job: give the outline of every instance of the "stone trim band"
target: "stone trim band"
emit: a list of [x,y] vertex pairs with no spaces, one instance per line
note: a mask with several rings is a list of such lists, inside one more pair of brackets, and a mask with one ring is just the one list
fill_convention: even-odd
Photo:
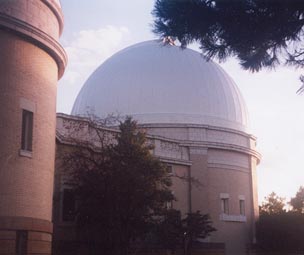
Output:
[[44,50],[51,55],[54,59],[58,66],[58,79],[60,79],[63,75],[65,68],[67,64],[67,56],[62,46],[53,38],[42,31],[27,23],[2,13],[0,13],[0,29],[6,29],[23,36],[26,39],[32,42],[35,42],[36,45]]
[[24,230],[29,231],[42,232],[52,234],[53,232],[53,226],[52,222],[46,220],[38,219],[27,217],[13,217],[1,216],[0,219],[0,230]]

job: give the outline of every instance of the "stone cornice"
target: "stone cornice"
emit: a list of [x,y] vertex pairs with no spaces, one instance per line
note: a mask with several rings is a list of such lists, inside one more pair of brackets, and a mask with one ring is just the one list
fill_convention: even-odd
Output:
[[256,140],[256,138],[254,135],[246,133],[246,132],[236,130],[228,128],[212,126],[208,125],[194,124],[173,124],[167,123],[169,124],[156,123],[152,123],[154,124],[139,124],[140,127],[147,128],[202,128],[212,130],[223,131],[240,135]]
[[257,159],[257,163],[259,163],[261,159],[261,155],[260,153],[256,151],[243,146],[239,146],[234,144],[223,143],[215,142],[197,142],[189,141],[185,141],[180,144],[181,146],[185,146],[191,148],[198,148],[217,149],[233,151],[245,154],[248,154],[256,158]]
[[4,29],[15,33],[27,40],[32,42],[39,47],[44,50],[53,57],[58,66],[58,78],[60,79],[63,75],[65,68],[67,64],[67,56],[62,46],[53,38],[37,28],[23,21],[7,15],[0,12],[0,29]]
[[[250,155],[257,159],[257,163],[259,163],[261,159],[261,154],[255,150],[242,146],[229,143],[212,142],[206,141],[179,140],[166,138],[161,136],[155,135],[149,135],[148,133],[147,137],[148,139],[157,140],[173,143],[177,144],[179,147],[183,147],[195,149],[217,149],[224,150],[233,151],[245,154]],[[57,113],[57,118],[61,118],[76,121],[80,121],[89,122],[88,118],[66,115],[68,114]],[[57,131],[56,135],[61,143],[67,143],[64,136]],[[119,132],[119,130],[115,129],[108,128],[104,128],[104,130],[115,132]],[[138,125],[143,128],[148,125]],[[183,127],[186,125],[182,125]],[[173,126],[176,127],[176,125]]]
[[55,15],[58,21],[59,25],[59,35],[61,35],[63,30],[64,22],[63,14],[60,6],[53,0],[40,0],[44,3],[50,8]]
[[175,164],[187,166],[191,166],[192,165],[192,161],[177,159],[165,157],[159,156],[157,156],[161,161],[167,163],[171,164]]

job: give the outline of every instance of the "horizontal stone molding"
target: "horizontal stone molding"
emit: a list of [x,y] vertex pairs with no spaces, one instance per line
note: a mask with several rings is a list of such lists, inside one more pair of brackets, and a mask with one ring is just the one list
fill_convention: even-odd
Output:
[[220,193],[220,198],[223,199],[227,199],[231,196],[227,193]]
[[191,166],[192,165],[192,161],[183,160],[168,158],[160,156],[157,157],[163,162],[166,163],[175,164],[187,166]]
[[220,164],[208,163],[207,167],[211,169],[213,168],[217,169],[230,170],[242,172],[246,174],[249,174],[250,173],[250,169],[248,167],[248,169],[241,167],[233,165],[225,164]]
[[202,128],[212,130],[222,131],[230,133],[238,134],[252,139],[256,140],[256,138],[254,135],[246,133],[246,132],[233,129],[229,128],[220,127],[216,126],[205,125],[201,124],[185,124],[181,123],[181,124],[176,123],[172,124],[170,123],[166,124],[160,123],[154,123],[150,124],[140,124],[140,126],[147,128],[190,128]]
[[0,231],[5,230],[9,231],[10,230],[24,230],[29,231],[42,232],[52,234],[53,232],[53,226],[52,222],[45,220],[26,217],[17,217],[1,216],[0,219]]
[[242,215],[234,215],[224,214],[220,214],[220,220],[222,221],[237,222],[247,222],[247,220],[246,216]]
[[56,40],[39,29],[23,21],[2,13],[0,13],[0,29],[2,29],[10,31],[33,43],[38,47],[44,50],[54,59],[57,64],[58,68],[58,80],[63,76],[67,63],[67,56],[62,46]]
[[185,146],[191,148],[196,148],[196,149],[200,148],[217,149],[233,151],[242,153],[253,156],[254,157],[257,159],[257,163],[259,163],[261,158],[261,154],[260,153],[256,151],[242,146],[238,146],[233,144],[222,143],[216,142],[201,142],[185,141],[180,144],[181,146]]
[[58,21],[59,25],[59,30],[60,28],[59,35],[61,35],[63,31],[63,25],[64,27],[63,20],[63,16],[61,8],[54,0],[42,0],[42,2],[46,4],[52,11],[55,15]]

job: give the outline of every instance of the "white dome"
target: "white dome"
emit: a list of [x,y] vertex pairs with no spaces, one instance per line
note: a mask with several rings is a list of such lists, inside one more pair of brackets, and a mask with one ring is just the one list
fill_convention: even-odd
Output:
[[214,126],[246,131],[247,121],[247,113],[244,101],[237,87],[233,81],[221,67],[212,61],[206,62],[199,53],[190,49],[181,50],[178,46],[165,45],[159,41],[147,41],[127,48],[115,54],[101,65],[89,78],[81,90],[73,106],[72,114],[84,116],[92,113],[102,118],[111,113],[118,113],[122,115],[130,115],[140,123],[145,124],[196,124]]

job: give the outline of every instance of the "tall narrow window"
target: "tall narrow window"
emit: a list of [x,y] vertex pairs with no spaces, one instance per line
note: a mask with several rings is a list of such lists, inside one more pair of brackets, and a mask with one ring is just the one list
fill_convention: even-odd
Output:
[[173,169],[172,165],[168,165],[166,166],[168,175],[171,176],[173,175]]
[[240,210],[240,215],[245,215],[245,200],[239,200]]
[[166,209],[169,209],[167,210],[172,209],[173,209],[173,201],[170,201],[166,202]]
[[72,189],[64,189],[63,191],[63,195],[62,212],[62,220],[65,221],[70,222],[75,220],[75,214],[76,206],[75,195]]
[[27,253],[27,231],[17,231],[16,248],[16,254],[19,255],[26,255]]
[[21,146],[21,150],[28,151],[32,151],[32,147],[33,129],[33,112],[27,111],[28,110],[23,110],[22,115],[22,135]]
[[221,207],[222,213],[227,214],[229,214],[229,199],[227,198],[222,198],[221,201]]

